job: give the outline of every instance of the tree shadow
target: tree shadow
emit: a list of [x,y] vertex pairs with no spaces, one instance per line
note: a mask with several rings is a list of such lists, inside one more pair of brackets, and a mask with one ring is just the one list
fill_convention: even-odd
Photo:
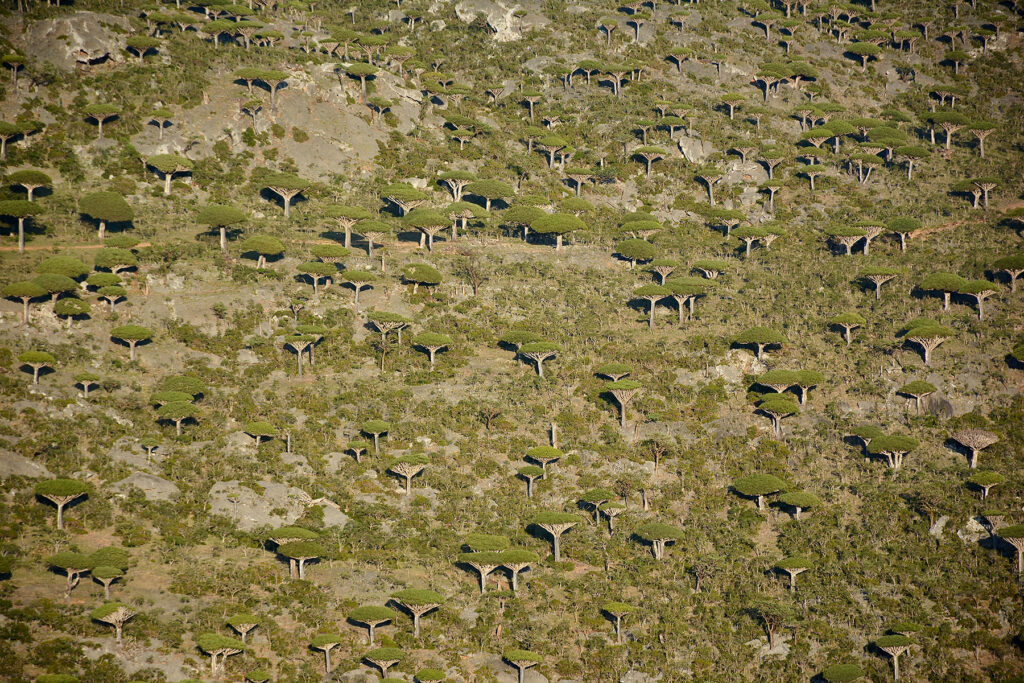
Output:
[[[332,229],[328,229],[319,233],[319,236],[337,243],[340,245],[344,244],[345,235],[344,232],[340,232]],[[356,233],[353,230],[352,235],[354,245]]]
[[[279,92],[288,88],[290,84],[288,81],[283,81],[273,86],[271,84],[267,83],[261,79],[253,80],[253,87],[264,90],[270,95],[274,96],[274,91]],[[241,81],[241,85],[245,85],[245,81]]]
[[[131,345],[127,342],[116,337],[111,336],[110,341],[116,345],[121,346],[127,349],[130,349]],[[150,345],[152,343],[152,339],[147,339],[138,341],[135,344],[137,350],[142,347]]]
[[949,450],[964,457],[966,462],[970,463],[971,450],[952,438],[948,438],[943,442],[943,446]]
[[[265,255],[265,264],[268,265],[272,263],[276,263],[284,260],[284,254]],[[241,254],[242,258],[250,259],[254,261],[258,261],[260,255],[254,251],[248,251]]]
[[[205,230],[196,234],[194,239],[197,241],[208,241],[211,237],[219,243],[219,238],[220,232],[219,227],[215,227],[209,230]],[[229,242],[235,241],[244,233],[244,229],[228,227],[225,230],[225,239]]]
[[[132,220],[126,221],[106,221],[105,229],[106,233],[123,232],[129,229],[134,229],[134,224]],[[85,214],[79,214],[79,219],[95,228],[97,231],[102,221],[93,218]]]
[[174,126],[175,125],[173,121],[159,121],[155,119],[150,119],[145,125],[157,127],[161,134],[162,135],[165,130]]
[[[284,211],[284,199],[275,192],[267,188],[262,188],[259,193],[261,198],[281,208],[282,212]],[[290,200],[290,205],[289,212],[295,210],[299,204],[309,201],[301,191],[300,193],[294,196]]]
[[[40,198],[49,197],[53,195],[53,190],[51,187],[43,186],[41,187],[34,188],[32,193],[33,199]],[[24,195],[26,199],[28,195],[28,190],[20,185],[12,185],[11,190],[20,195]]]
[[[417,230],[401,230],[396,233],[396,239],[400,242],[414,242],[419,243],[421,233]],[[439,236],[435,236],[435,242],[438,240]]]
[[[63,509],[65,514],[71,509],[89,500],[91,494],[87,493],[74,499],[65,504]],[[57,507],[53,502],[46,498],[37,494],[36,497],[37,501],[50,506],[56,511]]]

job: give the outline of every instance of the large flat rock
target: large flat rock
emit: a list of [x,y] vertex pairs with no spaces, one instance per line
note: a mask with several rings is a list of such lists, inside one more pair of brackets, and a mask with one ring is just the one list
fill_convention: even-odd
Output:
[[20,455],[7,450],[0,449],[0,479],[5,479],[14,476],[20,476],[34,478],[52,478],[53,476],[44,466]]
[[[129,25],[125,18],[107,14],[88,12],[78,12],[61,17],[32,22],[28,27],[20,44],[25,53],[36,60],[49,62],[61,69],[71,71],[79,64],[89,64],[105,58],[115,62],[121,62],[125,59],[123,52]],[[125,30],[124,34],[117,33],[109,26],[119,26]]]
[[[211,513],[232,518],[242,530],[252,531],[265,526],[281,526],[293,523],[302,516],[309,505],[317,504],[298,488],[277,482],[265,481],[256,482],[253,488],[236,480],[214,483],[210,493]],[[329,526],[344,527],[348,520],[347,516],[330,503],[320,503],[324,510],[324,522]]]
[[174,483],[155,475],[142,472],[137,472],[113,484],[113,488],[121,491],[125,491],[132,487],[137,488],[142,491],[148,501],[168,501],[177,498],[180,493],[179,489]]

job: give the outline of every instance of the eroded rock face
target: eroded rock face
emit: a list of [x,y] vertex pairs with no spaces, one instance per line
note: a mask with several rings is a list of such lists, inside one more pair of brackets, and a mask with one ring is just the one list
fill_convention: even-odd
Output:
[[489,27],[494,31],[494,40],[498,42],[506,42],[518,40],[520,36],[513,26],[515,20],[513,16],[514,8],[508,8],[491,0],[463,0],[456,5],[455,10],[459,19],[467,23],[474,21],[478,15],[482,14],[485,18]]
[[[89,66],[107,59],[117,63],[124,61],[125,57],[123,50],[130,27],[126,19],[106,14],[89,12],[78,12],[67,16],[35,22],[29,25],[24,35],[22,48],[28,56],[37,60],[50,62],[59,68],[70,71],[79,66]],[[110,27],[121,27],[126,33],[120,33]]]

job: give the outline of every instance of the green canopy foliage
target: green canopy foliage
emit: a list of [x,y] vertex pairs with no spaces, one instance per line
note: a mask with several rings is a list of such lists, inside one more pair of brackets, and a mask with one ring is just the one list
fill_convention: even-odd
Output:
[[79,199],[79,211],[97,221],[112,222],[125,222],[133,220],[134,212],[123,196],[113,191],[101,191],[85,195]]
[[750,497],[769,495],[776,493],[785,491],[790,488],[788,483],[781,479],[769,474],[753,474],[738,479],[733,482],[733,488],[742,495]]

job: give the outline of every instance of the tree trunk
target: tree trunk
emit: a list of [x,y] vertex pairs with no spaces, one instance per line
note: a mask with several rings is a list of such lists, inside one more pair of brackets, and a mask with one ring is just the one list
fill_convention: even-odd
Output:
[[553,553],[555,562],[560,562],[560,534],[552,534],[553,542]]
[[129,340],[128,341],[130,349],[130,361],[135,361],[136,359],[135,346],[136,348],[137,341]]

